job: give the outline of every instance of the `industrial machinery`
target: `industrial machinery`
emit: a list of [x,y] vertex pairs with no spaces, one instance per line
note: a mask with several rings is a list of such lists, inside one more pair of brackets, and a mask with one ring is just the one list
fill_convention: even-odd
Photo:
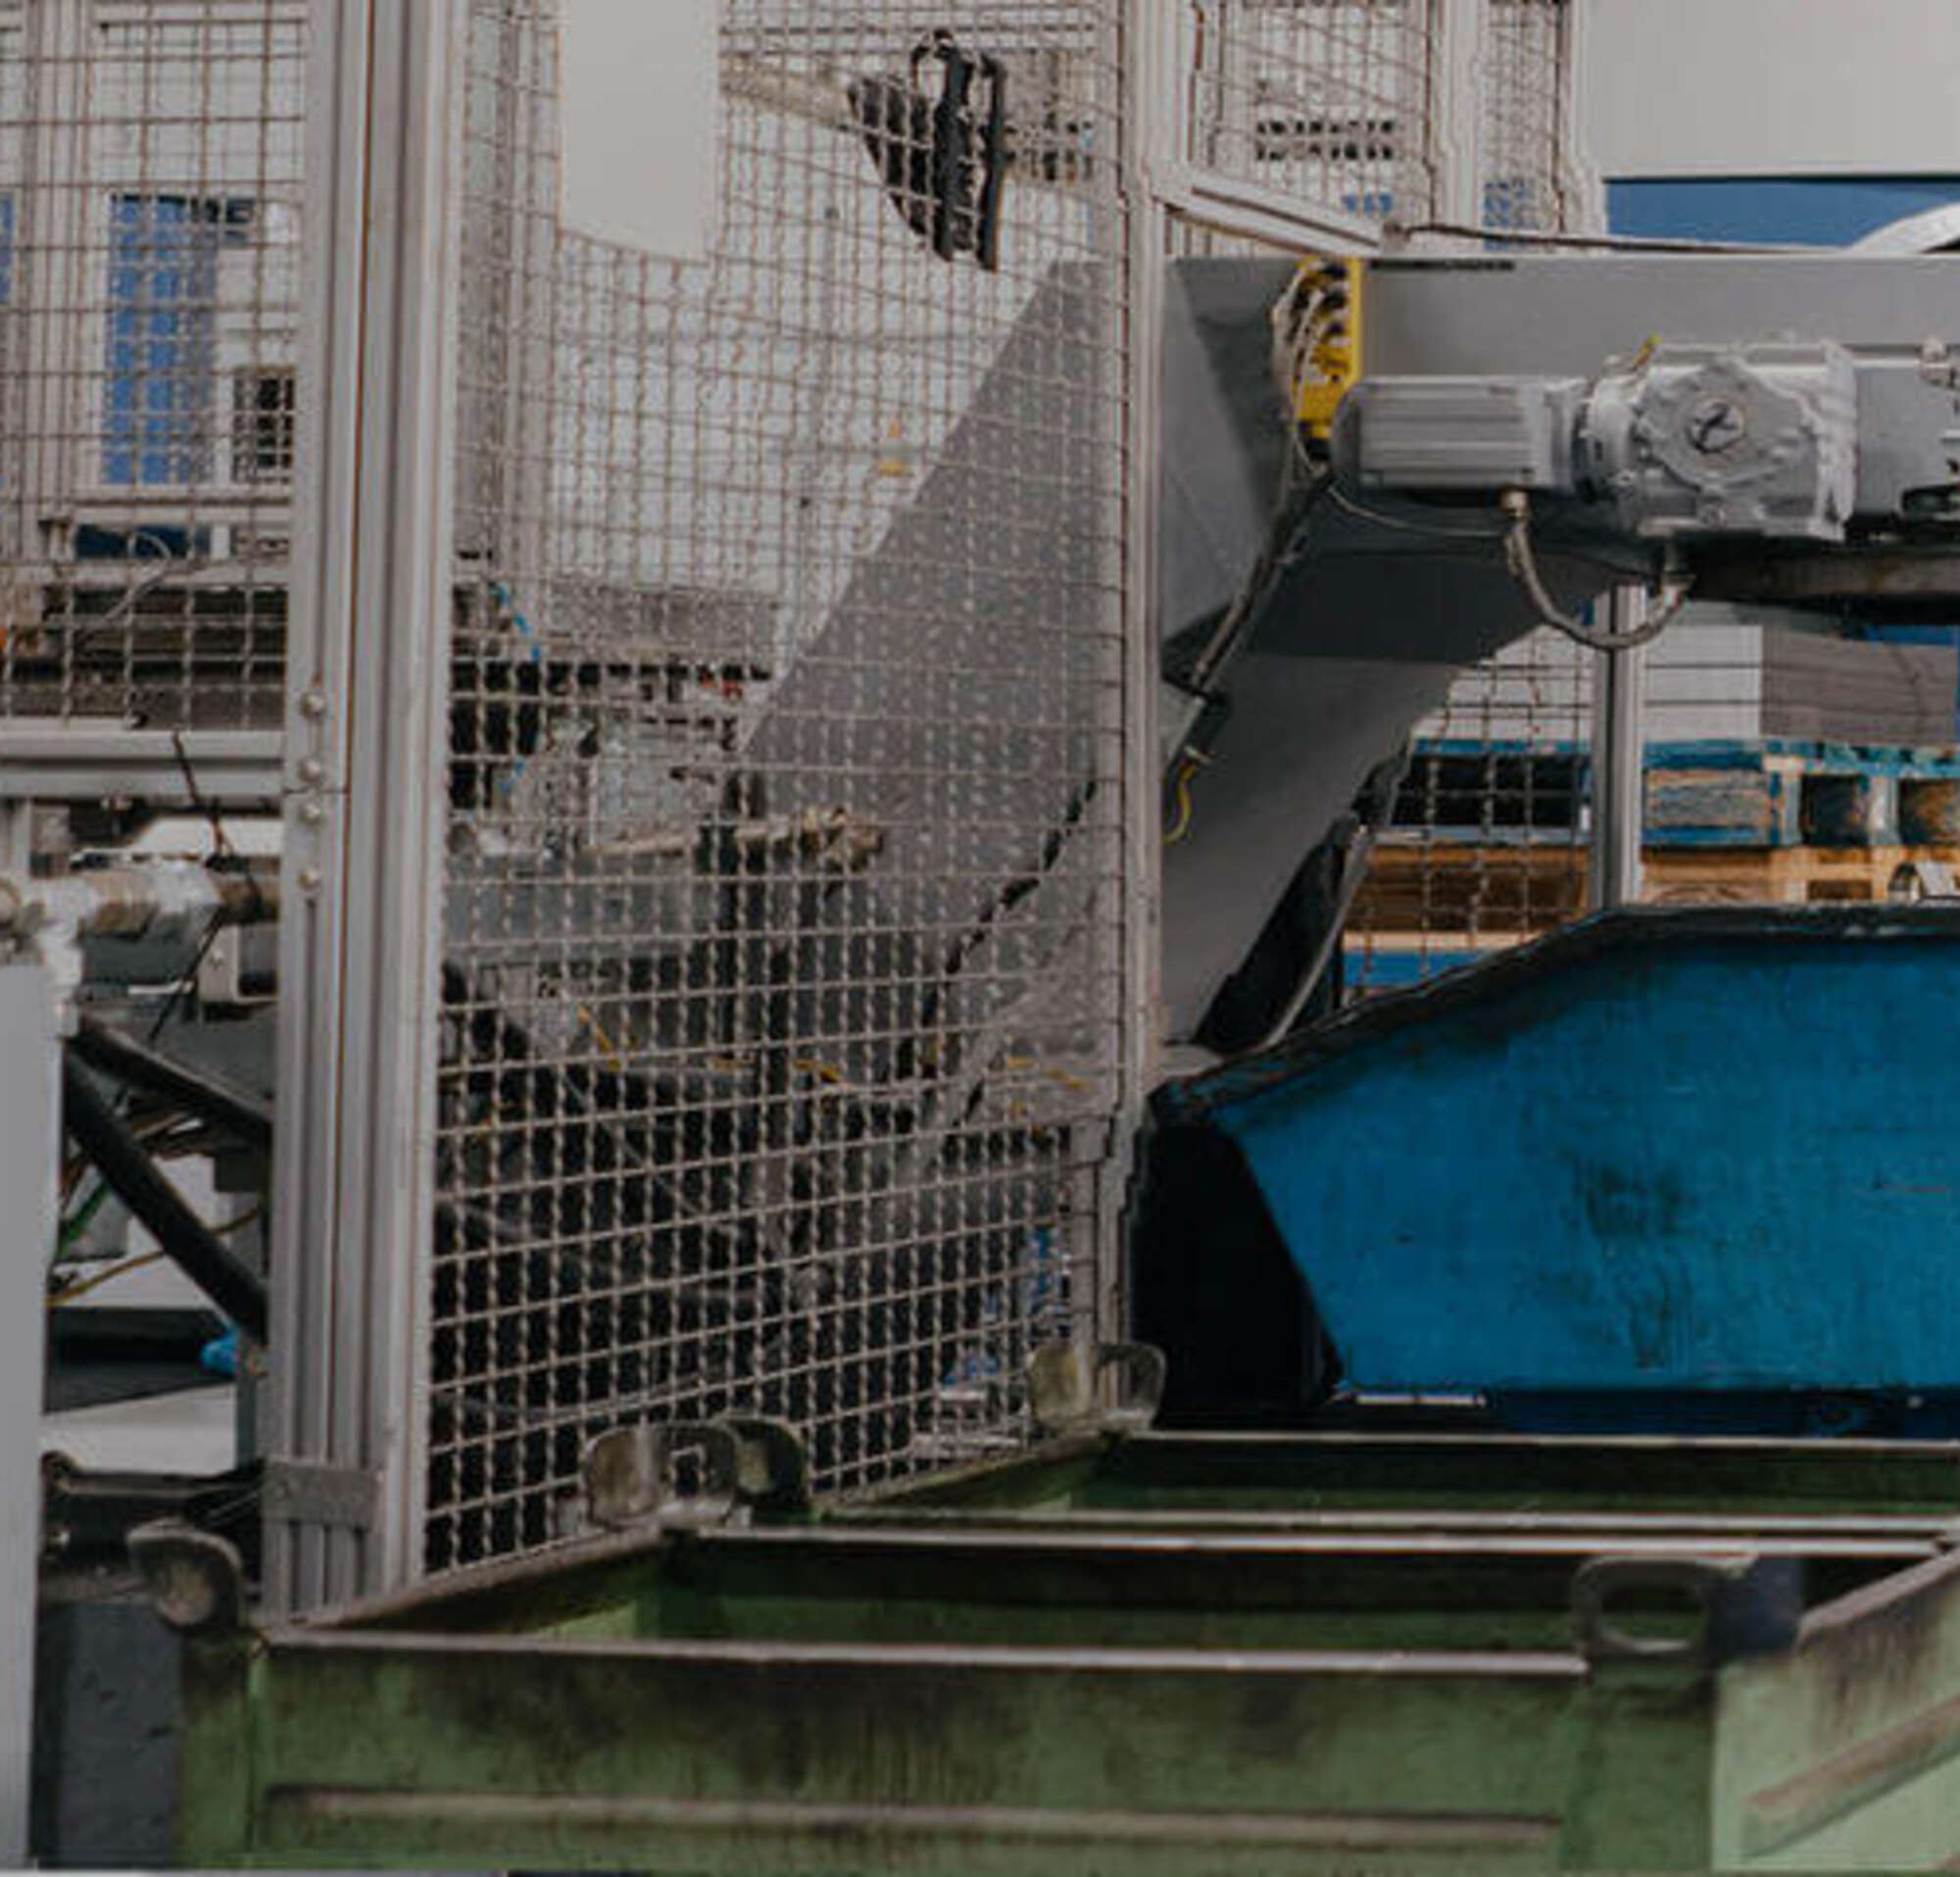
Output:
[[[812,1452],[769,1412],[632,1428],[590,1450],[582,1496],[554,1502],[573,1548],[305,1624],[253,1622],[235,1547],[193,1492],[134,1537],[185,1677],[183,1844],[203,1861],[477,1857],[608,1865],[657,1855],[696,1867],[912,1865],[1047,1870],[1060,1851],[1182,1870],[1300,1869],[1474,1852],[1489,1867],[1805,1863],[1926,1853],[1947,1775],[1945,1646],[1843,1706],[1828,1693],[1897,1625],[1944,1634],[1951,1458],[1948,1449],[1707,1440],[1706,1435],[1949,1431],[1957,1377],[1942,1344],[1959,1168],[1938,1125],[1956,929],[1950,912],[1623,915],[1335,1021],[1299,1025],[1341,912],[1341,869],[1315,861],[1367,825],[1371,781],[1453,667],[1546,618],[1610,649],[1653,630],[1687,589],[1843,606],[1938,604],[1960,592],[1943,501],[1955,401],[1936,340],[1952,295],[1943,264],[1499,259],[1308,271],[1200,263],[1173,276],[1194,369],[1170,400],[1174,431],[1211,438],[1206,459],[1171,453],[1167,697],[1182,713],[1167,762],[1166,978],[1178,1027],[1215,1045],[1260,984],[1264,1044],[1162,1089],[1138,1210],[1136,1319],[1166,1350],[1038,1351],[1033,1388],[1049,1446],[920,1486],[811,1503]],[[788,980],[736,981],[733,1035],[766,999],[791,1061],[822,1037],[828,897],[878,893],[904,817],[861,790],[847,814],[751,804],[725,854],[678,839],[659,865],[726,870],[759,908],[795,879],[812,929]],[[741,1088],[689,1084],[639,1095],[508,1024],[474,1046],[504,1065],[464,1092],[548,1123],[506,1171],[496,1217],[444,1210],[445,1236],[569,1223],[539,1176],[581,1104],[648,1111],[620,1145],[653,1160],[668,1124],[744,1138]],[[647,982],[712,971],[713,944],[656,867],[633,895],[598,893],[571,854],[517,868],[489,847],[466,858],[473,896],[517,934],[560,895],[649,938]],[[1344,1377],[1363,1422],[1397,1396],[1396,1434],[1151,1435],[1158,1394],[1183,1417],[1299,1416]],[[658,1181],[601,1166],[591,1204],[712,1265]],[[951,970],[1063,864],[1078,809],[1051,776],[1024,810],[1055,830]],[[863,663],[877,619],[844,609],[855,657],[790,677],[752,748],[821,714],[807,690]],[[897,1153],[917,1124],[825,1141],[816,1108],[793,1129],[804,1155]],[[1626,585],[1654,588],[1652,616],[1616,631],[1582,615]],[[938,522],[932,483],[885,540],[894,566]],[[1207,566],[1229,523],[1278,549]],[[459,1350],[451,1411],[485,1411]],[[1632,1425],[1694,1432],[1699,1441],[1598,1439]],[[360,1723],[382,1708],[413,1717],[413,1736]],[[1218,1754],[1188,1757],[1195,1715]],[[1492,1418],[1558,1437],[1492,1436]],[[514,738],[477,762],[527,761]]]
[[[1476,236],[1368,256],[1301,252],[1441,208],[1455,135],[1423,115],[1466,90],[1432,7],[1217,5],[1172,57],[1120,0],[680,7],[725,117],[704,166],[725,222],[699,253],[630,247],[566,222],[558,190],[560,10],[539,0],[94,10],[35,9],[18,276],[30,287],[14,393],[62,391],[54,448],[6,472],[11,799],[79,803],[58,853],[14,814],[0,925],[59,992],[59,1022],[6,1022],[59,1290],[99,1188],[142,1222],[239,1338],[249,1454],[222,1475],[113,1476],[52,1457],[42,1474],[41,1842],[56,1860],[294,1863],[830,1871],[1892,1865],[1952,1855],[1954,1449],[1774,1433],[1948,1433],[1953,1150],[1891,1105],[1942,1086],[1951,912],[1605,921],[1423,995],[1337,1013],[1339,935],[1411,729],[1458,670],[1543,624],[1612,657],[1669,626],[1684,594],[1936,617],[1954,602],[1958,293],[1944,261],[1526,254]],[[1550,202],[1562,184],[1489,127],[1455,200]],[[1561,41],[1564,8],[1490,0],[1493,55]],[[237,1213],[202,1218],[159,1166],[207,1160]],[[1145,87],[1190,54],[1167,155]],[[1166,1421],[1321,1420],[1312,1431],[1154,1431]],[[1139,1157],[1133,1137],[1161,1040],[1174,1046]],[[1390,67],[1329,109],[1358,46]],[[1273,258],[1201,258],[1218,227]],[[53,1150],[57,1051],[72,1151]]]
[[[1455,667],[1538,623],[1596,648],[1632,648],[1664,628],[1688,593],[1809,608],[1819,630],[1883,617],[1935,617],[1960,598],[1952,503],[1960,441],[1948,344],[1951,264],[1936,259],[1487,257],[1391,261],[1294,278],[1247,263],[1184,269],[1168,615],[1176,837],[1165,848],[1165,968],[1172,1026],[1224,1064],[1161,1094],[1138,1248],[1139,1322],[1187,1359],[1172,1363],[1179,1412],[1298,1411],[1341,1376],[1360,1392],[1476,1397],[1518,1424],[1921,1430],[1949,1424],[1957,1371],[1923,1328],[1939,1318],[1956,1212],[1956,1166],[1936,1120],[1950,1071],[1945,995],[1936,986],[1951,946],[1948,914],[1629,914],[1309,1029],[1384,769]],[[1273,334],[1336,320],[1354,382],[1330,407],[1272,396]],[[1230,595],[1201,544],[1257,535],[1260,480],[1281,489],[1274,542]],[[1268,1306],[1233,1358],[1241,1283]],[[1215,1222],[1217,1262],[1185,1250],[1200,1213]],[[1324,377],[1326,340],[1277,346]],[[1179,467],[1222,458],[1238,480]]]
[[[1299,299],[1292,270],[1264,263],[1192,262],[1173,271],[1166,377],[1165,735],[1173,782],[1190,800],[1165,850],[1166,993],[1170,1033],[1234,1052],[1264,1036],[1298,982],[1276,968],[1277,992],[1232,983],[1261,943],[1310,966],[1325,930],[1265,935],[1306,852],[1331,830],[1457,669],[1543,622],[1610,648],[1604,596],[1632,584],[1653,599],[1629,647],[1659,631],[1682,597],[1762,600],[1812,608],[1823,630],[1847,617],[1933,617],[1951,599],[1956,404],[1944,331],[1952,321],[1947,261],[1620,255],[1383,259],[1345,272],[1336,314],[1306,308],[1298,350],[1284,331]],[[1314,320],[1351,323],[1360,375],[1327,420],[1300,420],[1294,386],[1316,377]]]

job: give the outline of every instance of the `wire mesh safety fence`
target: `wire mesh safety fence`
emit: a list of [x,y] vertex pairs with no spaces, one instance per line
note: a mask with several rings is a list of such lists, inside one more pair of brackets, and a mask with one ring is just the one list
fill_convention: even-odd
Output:
[[437,1569],[543,1542],[560,1527],[586,1441],[612,1424],[762,1413],[796,1425],[828,1491],[980,1453],[1019,1435],[1027,1350],[1078,1323],[1099,1245],[1120,1039],[1125,225],[1115,171],[1119,75],[1114,0],[738,1],[722,13],[720,223],[705,263],[612,247],[557,224],[554,15],[535,0],[473,0],[466,163],[461,585],[456,640],[425,1562]]
[[0,14],[0,544],[7,576],[0,592],[0,715],[96,719],[172,728],[268,726],[278,722],[295,411],[306,0],[37,0]]
[[1345,960],[1348,988],[1356,994],[1400,987],[1535,936],[1586,911],[1591,829],[1593,655],[1545,630],[1511,644],[1456,681],[1443,710],[1419,726],[1387,826],[1381,830],[1350,917]]
[[[763,1412],[797,1424],[829,1490],[968,1456],[1018,1435],[1026,1350],[1084,1321],[1086,1278],[1110,1234],[1106,1179],[1125,1013],[1120,839],[1136,725],[1124,718],[1128,330],[1119,0],[724,0],[719,225],[710,259],[678,261],[596,241],[559,224],[559,88],[551,0],[468,0],[463,323],[437,1217],[427,1428],[426,1562],[436,1568],[536,1543],[558,1529],[587,1437],[616,1422]],[[298,381],[308,0],[0,0],[0,715],[197,729],[279,723]],[[1199,9],[1189,112],[1203,163],[1368,220],[1434,209],[1439,0],[1219,0]],[[1519,17],[1518,75],[1554,7],[1489,2]]]
[[1483,224],[1493,230],[1566,231],[1575,225],[1575,157],[1571,76],[1572,0],[1488,0],[1478,86],[1482,103]]
[[[1381,834],[1351,916],[1346,961],[1350,989],[1361,994],[1413,981],[1550,929],[1586,911],[1592,823],[1593,656],[1542,628],[1458,677],[1443,710],[1418,727],[1389,825]],[[1576,230],[1585,211],[1578,190],[1570,0],[1485,0],[1476,54],[1477,148],[1482,226],[1493,232]]]
[[1437,152],[1433,118],[1441,13],[1439,0],[1205,0],[1192,8],[1190,84],[1192,161],[1219,174],[1260,184],[1300,202],[1370,219],[1424,220],[1434,209]]

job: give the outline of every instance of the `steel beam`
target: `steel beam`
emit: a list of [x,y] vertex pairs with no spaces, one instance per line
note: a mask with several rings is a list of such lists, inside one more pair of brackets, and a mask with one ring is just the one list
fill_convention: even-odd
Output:
[[272,1456],[283,1461],[372,1475],[380,1509],[370,1530],[269,1516],[265,1596],[273,1608],[305,1608],[404,1582],[418,1566],[421,1429],[417,1414],[432,1211],[441,832],[454,525],[455,388],[466,10],[459,0],[314,0],[310,60],[308,265],[289,649],[272,1351]]
[[[1592,760],[1592,838],[1589,884],[1591,903],[1598,911],[1637,903],[1642,894],[1644,816],[1643,759],[1644,648],[1593,654],[1593,711]],[[1648,615],[1644,588],[1619,587],[1608,596],[1611,631],[1623,635],[1637,632]]]
[[60,1153],[57,1037],[50,986],[38,966],[14,963],[0,974],[0,1193],[6,1194],[6,1242],[0,1267],[12,1275],[0,1321],[10,1326],[0,1374],[0,1503],[7,1510],[0,1522],[0,1866],[24,1867],[27,1861],[35,1618],[40,1542],[39,1433],[46,1312],[43,1279],[55,1235]]
[[275,802],[280,796],[281,734],[276,731],[143,730],[113,721],[101,724],[16,717],[0,722],[0,800],[65,802],[130,796],[154,803],[180,802],[230,807]]

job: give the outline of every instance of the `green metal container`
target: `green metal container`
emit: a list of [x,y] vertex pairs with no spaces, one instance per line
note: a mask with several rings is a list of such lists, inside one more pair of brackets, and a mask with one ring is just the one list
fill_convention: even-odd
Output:
[[1181,1437],[1146,1433],[1066,1439],[1034,1456],[815,1514],[788,1509],[793,1493],[666,1505],[635,1527],[303,1626],[246,1626],[220,1550],[183,1533],[150,1533],[138,1548],[168,1609],[188,1627],[183,1858],[197,1864],[647,1869],[672,1872],[1271,1873],[1437,1869],[1935,1868],[1960,1851],[1960,1567],[1947,1549],[1960,1504],[1960,1449],[1859,1444],[1322,1437]]

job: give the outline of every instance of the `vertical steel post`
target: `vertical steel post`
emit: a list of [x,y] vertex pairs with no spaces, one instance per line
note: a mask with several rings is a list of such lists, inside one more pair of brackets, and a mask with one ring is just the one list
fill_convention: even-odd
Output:
[[[1609,909],[1635,903],[1641,898],[1643,820],[1643,724],[1644,649],[1594,654],[1592,833],[1589,897],[1594,909]],[[1641,587],[1623,586],[1613,590],[1608,601],[1611,629],[1623,633],[1636,629],[1646,617],[1646,594]]]
[[0,1189],[8,1197],[1,1261],[10,1283],[0,1320],[9,1326],[5,1358],[0,1366],[0,1502],[8,1509],[0,1524],[0,1866],[23,1869],[27,1864],[36,1602],[40,1545],[39,1443],[46,1314],[44,1277],[56,1231],[60,1161],[59,1044],[49,982],[39,965],[16,964],[0,969]]
[[1128,206],[1126,364],[1128,372],[1123,595],[1123,893],[1125,1009],[1118,1104],[1107,1178],[1116,1184],[1102,1210],[1105,1249],[1095,1315],[1097,1335],[1118,1341],[1128,1334],[1127,1256],[1121,1187],[1128,1180],[1160,1045],[1160,763],[1157,722],[1160,684],[1158,532],[1162,385],[1162,309],[1167,252],[1167,218],[1157,182],[1159,168],[1183,155],[1173,29],[1165,7],[1126,8],[1123,17],[1123,191]]
[[1431,0],[1437,9],[1433,105],[1429,126],[1436,219],[1451,224],[1478,227],[1485,225],[1485,159],[1483,64],[1487,56],[1488,0]]
[[1608,221],[1605,181],[1592,162],[1582,133],[1595,23],[1594,10],[1586,6],[1568,6],[1562,9],[1557,103],[1559,127],[1559,192],[1567,228],[1582,231],[1605,231]]
[[275,1609],[305,1608],[400,1584],[417,1570],[421,1507],[421,1384],[431,1227],[447,676],[453,583],[456,317],[465,0],[314,0],[308,163],[311,214],[289,643],[273,1317],[266,1598]]
[[90,247],[86,202],[90,7],[87,0],[39,0],[24,17],[23,175],[16,208],[15,250],[20,257],[19,296],[23,354],[8,417],[18,425],[18,485],[4,491],[16,523],[0,540],[0,549],[31,566],[67,549],[66,524],[70,493],[84,481],[74,459],[92,430],[74,406],[83,381],[80,366],[81,310],[95,305],[96,290],[84,284]]

